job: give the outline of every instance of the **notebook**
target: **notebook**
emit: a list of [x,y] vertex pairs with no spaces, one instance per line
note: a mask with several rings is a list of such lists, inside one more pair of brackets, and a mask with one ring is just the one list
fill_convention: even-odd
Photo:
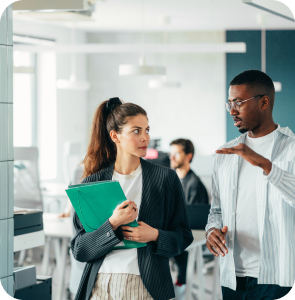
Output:
[[[127,199],[118,181],[100,181],[98,182],[94,182],[69,186],[66,192],[82,224],[86,232],[92,232],[99,228],[107,219],[111,217],[116,207]],[[113,248],[113,250],[120,249],[138,248],[146,246],[146,243],[139,243],[134,241],[124,240]],[[138,223],[135,219],[132,223],[126,224],[131,227],[138,227]]]

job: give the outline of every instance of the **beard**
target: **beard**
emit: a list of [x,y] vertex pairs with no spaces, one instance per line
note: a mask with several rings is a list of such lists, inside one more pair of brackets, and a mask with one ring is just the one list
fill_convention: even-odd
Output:
[[247,131],[248,133],[248,129],[242,128],[238,129],[238,131],[242,134],[246,133]]
[[181,162],[176,165],[174,167],[175,170],[182,167],[184,163],[185,162]]

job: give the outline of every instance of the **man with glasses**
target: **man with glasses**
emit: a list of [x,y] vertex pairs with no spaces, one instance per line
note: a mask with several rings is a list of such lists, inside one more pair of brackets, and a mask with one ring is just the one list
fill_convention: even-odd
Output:
[[[207,191],[204,185],[200,179],[190,168],[190,164],[193,158],[194,154],[194,148],[193,144],[190,140],[186,139],[176,139],[170,143],[171,148],[170,159],[170,164],[171,168],[175,169],[178,176],[182,184],[185,196],[186,205],[204,204],[208,204],[209,200]],[[178,268],[178,274],[177,281],[175,284],[175,299],[179,300],[184,299],[185,293],[186,274],[188,254],[186,250],[184,252],[174,258]]]
[[272,114],[275,97],[275,91],[272,79],[264,73],[256,70],[250,70],[242,73],[235,77],[230,84],[228,101],[225,106],[233,118],[234,124],[242,135],[226,144],[218,150],[213,171],[212,198],[210,212],[206,228],[207,248],[216,256],[220,256],[220,278],[224,300],[237,300],[260,299],[271,300],[283,297],[290,291],[295,279],[295,153],[295,136],[288,127],[283,128],[274,122]]

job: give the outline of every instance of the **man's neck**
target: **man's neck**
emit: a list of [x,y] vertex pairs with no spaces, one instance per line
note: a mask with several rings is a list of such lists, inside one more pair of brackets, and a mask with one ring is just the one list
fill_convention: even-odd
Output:
[[185,177],[186,177],[187,174],[190,170],[190,165],[188,164],[189,165],[184,165],[179,168],[176,169],[176,172],[179,178],[182,179]]
[[272,121],[269,122],[252,131],[248,131],[248,136],[252,138],[257,138],[265,136],[269,134],[275,130],[277,129],[278,125],[276,124]]

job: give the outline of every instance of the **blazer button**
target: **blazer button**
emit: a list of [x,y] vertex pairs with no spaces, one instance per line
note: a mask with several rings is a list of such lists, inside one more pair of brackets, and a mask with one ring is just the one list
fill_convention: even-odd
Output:
[[106,237],[110,237],[110,233],[108,231],[106,235],[108,236]]

